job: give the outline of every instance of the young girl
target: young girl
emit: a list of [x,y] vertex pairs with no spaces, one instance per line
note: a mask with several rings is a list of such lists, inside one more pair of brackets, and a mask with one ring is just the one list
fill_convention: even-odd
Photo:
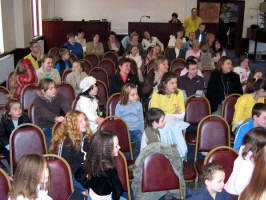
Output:
[[70,55],[70,51],[66,48],[60,48],[59,51],[60,59],[56,62],[55,67],[55,68],[60,74],[60,76],[62,76],[65,69],[71,68],[72,66],[71,62],[69,61]]
[[[118,153],[120,148],[118,138],[115,133],[107,131],[101,131],[97,132],[93,135],[89,144],[89,149],[87,155],[87,159],[85,162],[84,166],[80,168],[79,173],[75,175],[81,179],[82,184],[89,189],[89,200],[110,200],[110,199],[114,200],[125,199],[121,197],[123,190],[114,162],[114,157],[118,156]],[[90,175],[90,180],[85,176]]]
[[194,56],[198,61],[201,55],[200,42],[198,40],[194,40],[192,43],[192,48],[191,48],[187,50],[185,58],[187,59],[188,57],[193,56]]
[[140,103],[137,88],[134,84],[128,83],[122,87],[120,95],[120,100],[117,105],[115,111],[115,115],[116,115],[124,119],[128,126],[130,133],[131,140],[135,142],[137,149],[137,150],[134,155],[137,156],[140,150],[141,140],[142,134],[144,130],[144,121],[142,104]]
[[266,130],[260,126],[249,131],[245,137],[239,151],[239,155],[235,161],[234,162],[234,167],[232,172],[225,186],[225,190],[231,194],[235,195],[239,195],[249,183],[252,176],[253,171],[254,167],[254,163],[256,162],[258,157],[258,153],[266,144]]
[[253,174],[251,180],[249,184],[241,194],[239,200],[248,200],[252,199],[261,200],[265,200],[266,198],[266,153],[266,146],[263,147],[258,154],[258,157],[256,163],[255,161],[255,166]]
[[85,113],[89,121],[89,126],[93,133],[96,132],[98,125],[102,124],[103,118],[99,117],[97,113],[98,103],[97,95],[98,93],[98,88],[96,84],[96,80],[95,78],[91,76],[87,76],[80,82],[80,86],[81,92],[78,96],[77,99],[78,99],[77,104],[75,109],[77,110]]
[[29,59],[22,59],[24,60],[19,60],[16,66],[16,67],[13,78],[11,88],[11,95],[16,98],[20,98],[22,89],[28,84],[33,84],[31,83],[37,82],[37,77],[35,73],[35,70],[31,63]]
[[245,56],[241,56],[240,60],[240,64],[239,66],[234,68],[233,71],[239,75],[240,79],[242,85],[246,84],[251,71],[250,70],[249,64],[249,60],[247,56],[243,55]]
[[215,40],[213,43],[212,47],[211,51],[212,49],[212,56],[215,63],[219,63],[217,62],[219,61],[221,57],[226,56],[226,52],[222,46],[221,42],[219,40]]
[[10,193],[10,200],[52,200],[52,198],[48,196],[49,171],[46,159],[42,155],[34,154],[23,155],[18,164],[14,175],[14,179]]
[[165,114],[169,114],[173,115],[178,119],[183,120],[185,115],[185,108],[184,97],[183,92],[179,89],[177,87],[177,78],[175,73],[171,72],[165,72],[163,76],[157,90],[153,93],[150,104],[150,107],[157,108],[159,108],[163,110]]
[[240,97],[238,99],[235,105],[235,110],[233,118],[232,126],[232,130],[233,132],[236,128],[238,126],[251,117],[252,117],[252,110],[253,106],[257,103],[264,103],[264,99],[266,96],[266,80],[264,79],[260,79],[256,81],[256,80],[248,84],[246,90],[246,94],[244,94]]
[[5,107],[5,112],[2,117],[0,123],[0,151],[4,153],[7,159],[8,158],[9,160],[9,139],[12,132],[16,127],[24,123],[30,123],[30,121],[27,115],[28,114],[22,113],[22,107],[20,101],[16,99],[9,99]]
[[[73,175],[74,175],[78,168],[82,165],[86,158],[86,153],[88,149],[88,141],[92,135],[92,134],[89,128],[89,124],[87,118],[83,112],[77,111],[72,110],[67,113],[64,120],[56,130],[52,137],[50,149],[49,149],[51,153],[57,154],[62,157],[66,159],[70,166]],[[75,179],[73,176],[74,187],[81,190],[85,190]]]
[[37,125],[44,131],[46,139],[47,147],[49,147],[52,134],[52,128],[55,122],[63,122],[65,117],[61,114],[63,113],[64,114],[68,112],[71,108],[71,107],[68,103],[59,92],[58,94],[55,87],[55,82],[51,79],[42,79],[39,83],[39,90],[36,97],[33,102],[36,108],[35,110],[36,124]]

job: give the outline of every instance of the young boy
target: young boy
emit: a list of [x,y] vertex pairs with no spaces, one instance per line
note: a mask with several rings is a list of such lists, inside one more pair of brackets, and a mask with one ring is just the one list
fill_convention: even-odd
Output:
[[66,82],[70,83],[73,87],[75,91],[76,97],[81,91],[81,90],[79,86],[81,81],[82,80],[88,75],[84,72],[83,71],[81,64],[79,61],[74,61],[73,63],[72,72],[68,74],[66,78]]
[[60,60],[57,61],[55,65],[55,67],[58,71],[59,72],[61,77],[62,77],[62,75],[65,69],[71,68],[72,66],[71,62],[69,61],[70,55],[70,53],[68,49],[64,48],[60,48],[59,50]]
[[217,164],[213,163],[209,163],[203,167],[202,176],[203,182],[205,186],[199,189],[192,194],[187,200],[231,200],[231,198],[229,194],[224,190],[224,185],[225,173],[223,167]]

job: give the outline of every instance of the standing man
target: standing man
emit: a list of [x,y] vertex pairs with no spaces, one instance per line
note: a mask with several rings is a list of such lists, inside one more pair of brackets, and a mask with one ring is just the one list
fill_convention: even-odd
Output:
[[26,56],[25,55],[24,59],[29,59],[31,63],[35,70],[39,69],[41,65],[41,62],[44,56],[41,52],[41,48],[39,43],[35,40],[34,40],[30,42],[30,48],[31,52]]
[[198,28],[201,23],[202,23],[202,19],[197,15],[197,10],[196,8],[192,8],[191,12],[191,16],[187,17],[184,21],[183,26],[185,29],[185,36],[187,37],[190,32],[195,32]]

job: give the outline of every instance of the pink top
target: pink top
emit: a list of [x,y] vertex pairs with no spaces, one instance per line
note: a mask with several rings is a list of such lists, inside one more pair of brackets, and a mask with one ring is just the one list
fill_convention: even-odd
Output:
[[201,54],[201,50],[198,50],[196,51],[191,48],[187,50],[186,53],[186,57],[185,55],[186,60],[189,56],[193,56],[197,58],[198,59],[199,59]]
[[224,188],[228,193],[235,195],[240,195],[240,194],[245,188],[249,183],[253,173],[254,168],[254,164],[252,160],[251,162],[252,152],[249,152],[245,159],[242,156],[242,152],[244,147],[243,144],[240,148],[239,152],[239,156],[237,158],[234,162],[234,165],[233,170]]

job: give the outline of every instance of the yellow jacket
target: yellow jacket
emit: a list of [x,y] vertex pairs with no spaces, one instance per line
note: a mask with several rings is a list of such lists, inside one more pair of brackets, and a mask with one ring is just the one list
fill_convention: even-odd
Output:
[[264,97],[260,97],[257,101],[253,98],[253,94],[252,93],[250,94],[245,94],[238,98],[238,99],[235,105],[235,110],[233,118],[232,126],[232,130],[233,132],[236,128],[238,126],[245,121],[252,117],[252,110],[253,106],[257,103],[264,103]]
[[40,67],[38,61],[39,63],[42,58],[43,60],[44,55],[43,54],[41,55],[39,60],[35,60],[35,59],[30,52],[28,55],[23,58],[25,59],[26,58],[30,60],[35,70],[39,69]]
[[185,36],[189,36],[190,31],[191,32],[195,32],[198,28],[201,23],[202,23],[202,19],[201,18],[197,16],[193,21],[192,16],[190,16],[188,17],[184,20],[183,26],[185,29]]

